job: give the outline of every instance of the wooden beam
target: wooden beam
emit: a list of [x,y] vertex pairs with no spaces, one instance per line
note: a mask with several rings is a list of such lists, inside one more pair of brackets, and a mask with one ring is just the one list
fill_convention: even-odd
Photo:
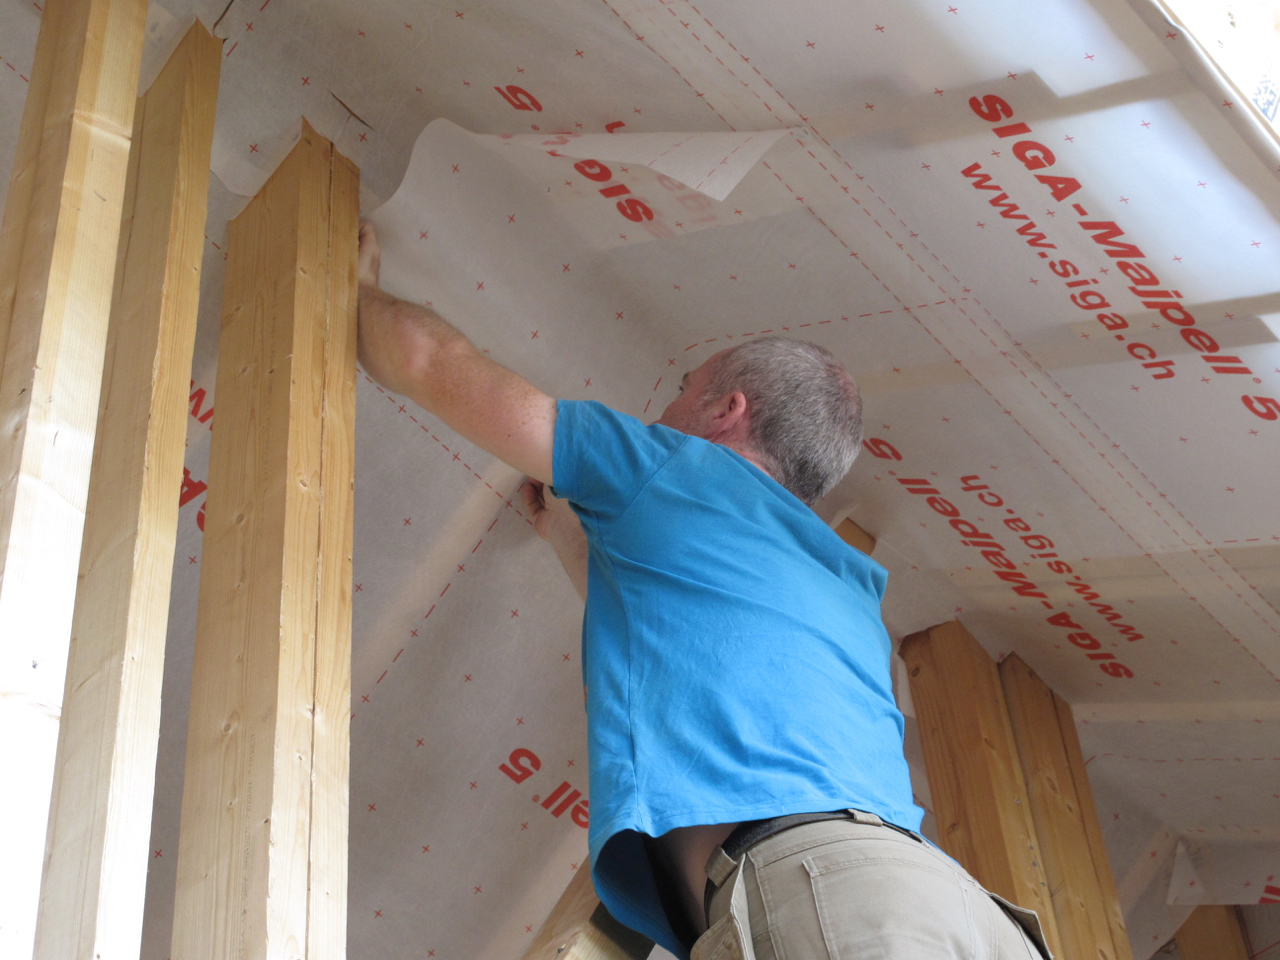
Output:
[[315,960],[345,957],[354,419],[358,170],[304,122],[301,140],[241,216],[231,224],[217,379],[218,426],[213,433],[177,873],[172,956],[177,960],[280,958]]
[[45,5],[0,235],[0,638],[0,768],[18,789],[0,791],[0,863],[0,955],[26,957],[32,951],[62,696],[125,182],[147,7],[146,0],[50,0]]
[[873,553],[876,543],[876,538],[864,530],[849,518],[845,518],[836,526],[835,531],[846,543],[868,555]]
[[623,926],[609,914],[595,893],[591,877],[590,862],[584,862],[526,951],[522,960],[646,960],[653,948],[653,942],[641,934]]
[[186,431],[188,387],[197,318],[210,159],[222,47],[197,20],[136,109],[98,427],[89,492],[51,808],[35,952],[37,960],[99,956],[134,956],[140,950],[170,589]]
[[969,632],[956,620],[904,638],[899,653],[906,662],[938,828],[940,845],[988,889],[1014,903],[1037,912],[1053,955],[1063,956],[1036,835],[996,664]]
[[1081,755],[1070,708],[1014,653],[1000,663],[999,672],[1020,760],[1064,955],[1102,960],[1133,960],[1105,848],[1094,851],[1086,821],[1086,808],[1100,842],[1101,835],[1083,762],[1077,771],[1069,754]]
[[1237,907],[1221,905],[1201,905],[1196,908],[1175,934],[1176,943],[1182,960],[1250,960],[1250,954]]

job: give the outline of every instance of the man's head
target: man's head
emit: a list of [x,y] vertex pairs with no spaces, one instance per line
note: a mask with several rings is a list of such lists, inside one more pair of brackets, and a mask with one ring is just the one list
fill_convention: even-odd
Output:
[[812,505],[845,475],[857,454],[861,440],[861,399],[855,382],[837,358],[824,348],[807,342],[765,337],[716,354],[682,380],[682,394],[665,410],[659,423],[730,447],[758,463],[779,482],[805,502]]

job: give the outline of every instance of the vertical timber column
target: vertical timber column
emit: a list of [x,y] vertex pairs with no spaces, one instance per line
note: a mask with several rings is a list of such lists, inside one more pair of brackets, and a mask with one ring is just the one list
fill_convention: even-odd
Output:
[[197,21],[136,109],[107,352],[62,713],[35,951],[36,960],[102,956],[135,957],[140,949],[170,587],[186,432],[188,388],[198,308],[210,161],[222,45]]
[[49,0],[45,6],[0,235],[0,765],[11,788],[0,791],[0,955],[22,958],[31,954],[77,572],[147,6],[146,0]]
[[345,957],[356,290],[359,174],[356,168],[304,122],[301,140],[241,216],[231,224],[217,379],[218,422],[213,434],[179,851],[172,954],[173,960],[324,960]]
[[1250,954],[1237,908],[1229,905],[1201,905],[1196,908],[1174,935],[1182,960],[1250,960]]
[[653,950],[653,942],[641,934],[623,926],[609,914],[595,893],[591,877],[591,863],[583,862],[524,955],[523,960],[645,960]]
[[1015,653],[999,664],[999,672],[1022,767],[1050,894],[1065,956],[1096,958],[1100,960],[1132,960],[1132,953],[1106,851],[1101,844],[1101,834],[1070,708]]
[[950,621],[903,639],[899,653],[907,665],[941,846],[988,889],[1019,906],[1037,911],[1050,949],[1055,956],[1063,955],[1008,713],[995,662],[958,621]]

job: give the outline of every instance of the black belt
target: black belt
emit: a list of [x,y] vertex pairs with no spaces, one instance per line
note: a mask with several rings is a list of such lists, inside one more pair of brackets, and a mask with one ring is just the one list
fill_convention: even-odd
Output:
[[861,824],[887,827],[923,843],[921,835],[885,821],[877,815],[851,809],[827,812],[794,814],[743,823],[734,830],[713,854],[707,865],[708,878],[704,895],[704,918],[709,923],[710,904],[715,894],[728,878],[748,849],[764,840],[788,829],[812,823],[834,820],[849,820]]

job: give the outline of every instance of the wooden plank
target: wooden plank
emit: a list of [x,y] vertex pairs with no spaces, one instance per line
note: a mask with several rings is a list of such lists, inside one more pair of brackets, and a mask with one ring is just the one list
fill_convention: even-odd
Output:
[[1201,905],[1196,908],[1175,934],[1176,945],[1182,960],[1251,960],[1237,907],[1222,905]]
[[1104,912],[1111,932],[1116,960],[1133,960],[1132,948],[1102,832],[1071,707],[1055,693],[1053,697],[1068,763],[1072,776],[1091,859],[1094,865],[1097,883],[1102,896]]
[[941,846],[990,891],[1039,914],[1051,952],[1063,956],[1005,700],[995,662],[958,621],[951,621],[905,638],[899,651],[907,665]]
[[653,942],[642,935],[623,926],[609,914],[595,893],[591,877],[590,862],[584,862],[575,874],[569,885],[526,951],[522,960],[645,960],[653,949]]
[[147,5],[146,0],[50,0],[45,6],[0,237],[0,529],[0,691],[0,768],[23,789],[0,791],[0,863],[0,956],[29,956],[33,946],[45,836],[91,460]]
[[[1121,952],[1114,941],[1109,919],[1113,908],[1118,910],[1118,902],[1107,903],[1087,835],[1074,772],[1069,760],[1055,694],[1015,653],[999,664],[999,672],[1021,764],[1061,942],[1065,956],[1114,960],[1121,955],[1131,957],[1126,935]],[[1110,873],[1104,849],[1102,867]],[[1072,723],[1070,735],[1076,734]]]
[[836,526],[835,531],[846,543],[868,555],[873,553],[876,543],[876,538],[869,534],[849,518],[845,518]]
[[79,956],[133,956],[140,948],[170,588],[186,432],[188,387],[197,318],[210,159],[222,45],[197,21],[136,109],[117,265],[117,274],[86,519],[51,808],[35,952],[37,960]]
[[172,956],[177,959],[344,957],[348,724],[349,720],[351,500],[354,462],[354,351],[357,171],[305,122],[301,141],[231,227],[217,380],[218,424],[212,443],[178,866]]

